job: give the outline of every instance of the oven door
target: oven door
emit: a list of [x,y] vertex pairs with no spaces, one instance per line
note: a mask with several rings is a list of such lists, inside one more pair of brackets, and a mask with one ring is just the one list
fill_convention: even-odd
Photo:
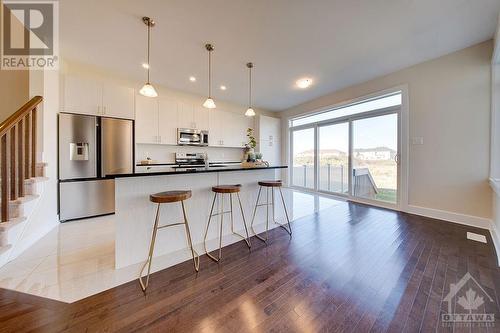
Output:
[[178,139],[177,141],[178,145],[202,145],[202,136],[201,131],[192,129],[183,129],[179,128],[178,131]]

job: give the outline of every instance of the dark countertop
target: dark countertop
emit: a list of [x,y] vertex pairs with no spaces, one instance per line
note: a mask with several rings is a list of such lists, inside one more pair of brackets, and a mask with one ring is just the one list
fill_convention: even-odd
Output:
[[288,168],[288,166],[281,165],[265,167],[258,167],[252,168],[239,166],[212,167],[204,168],[175,168],[168,166],[161,167],[159,166],[152,167],[148,170],[148,166],[142,166],[137,170],[133,173],[112,175],[107,175],[104,179],[124,178],[131,177],[155,176],[164,175],[186,174],[218,172],[239,171],[263,170],[268,169],[281,169]]

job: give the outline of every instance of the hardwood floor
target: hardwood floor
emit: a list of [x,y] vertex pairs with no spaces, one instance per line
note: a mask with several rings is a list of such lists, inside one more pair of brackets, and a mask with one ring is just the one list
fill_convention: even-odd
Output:
[[[143,294],[137,280],[71,304],[63,303],[6,290],[0,290],[0,332],[43,331],[109,331],[130,332],[134,331],[191,332],[381,332],[456,331],[500,332],[500,275],[490,237],[486,231],[416,216],[350,203],[344,203],[314,215],[292,222],[293,236],[278,228],[270,232],[271,243],[267,246],[253,236],[251,253],[243,242],[223,248],[223,260],[217,264],[202,256],[200,273],[195,274],[190,261],[153,274],[147,294]],[[440,316],[448,311],[448,303],[443,300],[450,290],[450,283],[457,283],[468,271],[493,300],[484,295],[470,279],[458,295],[471,288],[483,297],[484,302],[478,312],[495,314],[494,327],[444,327]],[[487,235],[488,244],[466,240],[467,230]],[[464,312],[456,296],[452,301],[452,310]]]

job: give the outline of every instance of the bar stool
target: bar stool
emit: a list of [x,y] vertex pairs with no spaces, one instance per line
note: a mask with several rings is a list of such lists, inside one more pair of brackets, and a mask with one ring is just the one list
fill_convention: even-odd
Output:
[[[282,180],[272,180],[270,181],[259,181],[258,183],[259,187],[260,185],[258,195],[254,209],[251,225],[251,229],[257,238],[261,240],[267,244],[268,239],[269,221],[269,206],[272,206],[272,217],[275,224],[277,224],[285,230],[291,237],[292,231],[283,195],[281,188],[282,186]],[[257,209],[257,208],[261,206],[266,206],[266,237],[264,238],[258,235],[255,231],[253,227]],[[275,196],[274,194],[275,188],[278,188],[279,190],[285,213],[288,228],[283,224],[276,222],[275,215]],[[263,187],[267,188],[266,189],[266,203],[259,204],[260,195]],[[271,190],[272,196],[272,203],[269,202],[269,190]]]
[[[246,243],[249,249],[251,246],[249,239],[249,235],[246,222],[240,197],[239,193],[241,188],[240,184],[235,185],[224,185],[216,186],[212,187],[212,192],[214,192],[214,196],[206,229],[204,239],[204,245],[207,256],[216,262],[219,262],[222,256],[222,233],[224,214],[230,213],[231,219],[231,232],[236,235],[242,238]],[[206,246],[206,241],[210,224],[213,217],[220,215],[219,247],[219,252],[218,257],[213,256],[208,250]],[[239,203],[241,213],[246,234],[246,237],[234,231],[233,204],[233,195],[235,192]],[[214,206],[219,194],[221,195],[221,205],[220,212],[213,214]],[[230,211],[224,211],[224,194],[229,194],[230,207]]]
[[[191,251],[195,271],[198,272],[200,262],[198,253],[194,250],[184,204],[184,200],[188,199],[192,196],[192,192],[189,190],[180,190],[178,191],[168,191],[150,195],[150,201],[157,204],[156,216],[153,229],[149,251],[148,258],[142,267],[139,276],[139,280],[142,290],[145,291],[148,286],[151,266],[155,243],[157,232],[160,229],[173,226],[184,225],[187,237],[187,241]],[[163,203],[170,203],[179,202],[180,201],[181,203],[184,221],[183,222],[175,223],[159,226],[159,219],[160,205]],[[147,264],[148,266],[146,282],[144,283],[142,278],[142,274],[146,266]]]

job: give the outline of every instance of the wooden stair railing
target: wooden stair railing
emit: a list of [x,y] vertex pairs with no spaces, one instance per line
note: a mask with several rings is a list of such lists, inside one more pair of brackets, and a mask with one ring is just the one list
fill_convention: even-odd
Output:
[[24,190],[25,180],[36,176],[37,119],[37,107],[44,99],[40,96],[35,96],[18,110],[4,121],[0,125],[0,179],[1,209],[1,222],[5,222],[9,220],[9,202],[25,195]]

